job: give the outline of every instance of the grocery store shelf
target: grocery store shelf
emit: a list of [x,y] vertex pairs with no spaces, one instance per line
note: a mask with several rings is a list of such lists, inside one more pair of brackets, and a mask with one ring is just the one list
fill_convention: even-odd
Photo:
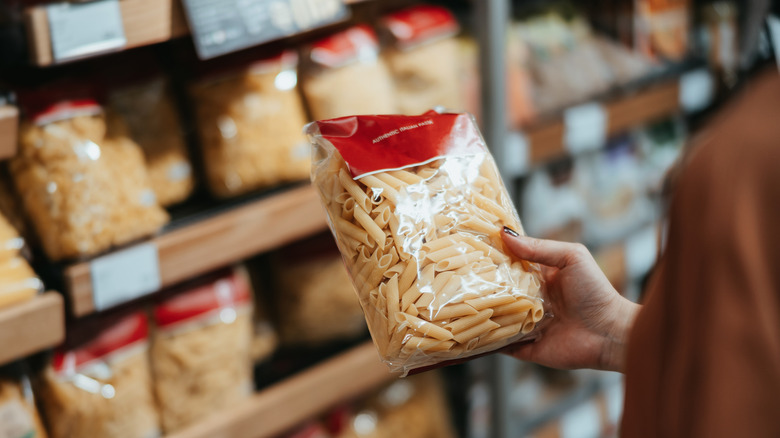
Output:
[[31,300],[0,309],[0,352],[0,364],[4,364],[57,345],[64,339],[64,309],[62,296],[55,292],[48,292]]
[[10,105],[0,105],[0,160],[11,158],[16,154],[19,117],[19,113],[17,107]]
[[[122,17],[122,21],[126,42],[126,49],[147,45],[169,40],[173,38],[189,34],[189,30],[184,16],[180,0],[123,0],[119,2]],[[25,12],[25,21],[31,54],[31,62],[42,67],[56,63],[53,55],[49,22],[47,14],[46,5],[39,5],[28,8]]]
[[172,435],[168,438],[217,438],[221,437],[242,438],[259,438],[275,436],[304,421],[323,412],[338,403],[361,395],[383,383],[391,380],[395,377],[380,360],[374,346],[370,341],[320,364],[315,366],[256,394],[246,401],[231,408],[215,414],[188,428]]
[[[624,132],[628,129],[661,119],[661,118],[681,112],[679,94],[680,90],[679,77],[670,78],[655,84],[644,87],[639,91],[603,101],[601,103],[607,118],[605,130],[607,137]],[[565,156],[569,153],[566,148],[565,143],[566,127],[563,116],[522,129],[528,141],[528,157],[531,165],[536,165]]]
[[[205,218],[165,231],[160,235],[138,245],[153,244],[157,251],[160,282],[161,287],[165,287],[278,247],[326,229],[327,222],[317,194],[312,186],[306,185],[269,195]],[[93,260],[67,266],[63,272],[64,287],[71,300],[71,309],[76,317],[93,313],[96,309],[91,271]]]

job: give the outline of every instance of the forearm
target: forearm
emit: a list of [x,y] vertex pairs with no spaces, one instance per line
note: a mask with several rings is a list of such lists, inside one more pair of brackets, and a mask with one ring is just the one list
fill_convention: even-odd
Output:
[[637,315],[642,306],[632,302],[622,296],[618,296],[614,305],[614,309],[611,313],[611,320],[609,328],[605,334],[603,346],[600,361],[600,368],[604,370],[622,372],[624,372],[625,360],[630,333]]

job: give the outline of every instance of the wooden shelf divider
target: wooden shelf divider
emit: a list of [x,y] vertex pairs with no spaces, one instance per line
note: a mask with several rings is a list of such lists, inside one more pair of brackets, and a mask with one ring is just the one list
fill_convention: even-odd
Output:
[[179,432],[172,434],[167,438],[260,438],[271,437],[284,432],[306,420],[324,412],[338,403],[361,395],[374,388],[397,377],[390,373],[386,365],[380,361],[375,347],[371,342],[367,342],[320,364],[293,376],[254,395],[250,399],[209,417]]
[[48,348],[54,347],[64,340],[65,331],[64,322],[64,305],[62,296],[55,292],[47,292],[28,301],[0,308],[0,365],[8,363]]
[[[152,243],[157,247],[160,278],[163,288],[191,278],[240,261],[257,254],[282,246],[326,229],[327,223],[318,195],[312,186],[306,185],[268,196],[208,218],[168,231],[140,244]],[[83,316],[95,312],[90,260],[65,267],[63,274],[65,290],[72,302],[72,310],[75,316]]]
[[0,104],[0,160],[8,159],[14,157],[16,154],[18,139],[19,112],[17,106],[6,104],[4,105]]

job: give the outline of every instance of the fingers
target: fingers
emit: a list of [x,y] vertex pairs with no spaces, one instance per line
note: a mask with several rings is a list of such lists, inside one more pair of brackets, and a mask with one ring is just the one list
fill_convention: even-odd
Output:
[[509,229],[505,228],[502,237],[509,249],[519,258],[544,265],[549,266],[556,267],[561,269],[577,261],[584,255],[588,254],[587,250],[583,245],[579,244],[533,238],[525,236],[521,236]]

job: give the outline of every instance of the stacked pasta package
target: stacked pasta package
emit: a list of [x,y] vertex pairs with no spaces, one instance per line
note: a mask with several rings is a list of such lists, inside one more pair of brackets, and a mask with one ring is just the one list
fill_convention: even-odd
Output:
[[307,50],[307,65],[303,72],[302,89],[312,116],[316,119],[325,119],[355,114],[374,114],[395,113],[397,109],[394,94],[392,79],[385,63],[379,56],[379,44],[375,32],[367,25],[358,25],[315,42]]
[[107,132],[106,121],[100,106],[92,100],[63,101],[48,107],[23,124],[20,130],[20,150],[11,163],[11,170],[15,185],[22,197],[25,209],[39,236],[46,254],[53,260],[57,260],[92,255],[153,233],[168,221],[168,216],[158,203],[154,192],[150,187],[142,153],[139,147],[126,136],[111,137]]
[[151,353],[155,391],[160,409],[163,428],[166,433],[171,433],[215,410],[226,407],[248,396],[253,388],[250,348],[252,335],[251,294],[248,280],[243,270],[227,273],[221,273],[160,303],[154,310],[154,319],[156,326]]
[[3,373],[0,377],[0,437],[7,438],[47,438],[46,434],[35,406],[33,395],[29,380],[24,374],[20,375],[16,372]]
[[142,438],[158,436],[160,432],[152,388],[147,354],[148,346],[148,327],[145,315],[139,312],[119,318],[102,330],[98,336],[76,346],[60,348],[55,354],[52,365],[45,370],[39,380],[37,389],[51,438],[89,437],[94,438]]
[[24,240],[7,220],[4,216],[0,215],[0,308],[30,299],[43,290],[43,285],[32,269],[27,261],[20,252],[24,246]]
[[362,305],[371,334],[382,358],[394,370],[403,372],[494,350],[527,336],[544,316],[538,267],[512,257],[500,238],[502,225],[521,232],[521,225],[473,118],[467,114],[439,114],[432,111],[420,116],[355,116],[315,122],[306,127],[315,148],[312,177],[326,209],[332,229]]
[[464,107],[461,73],[462,69],[458,43],[454,37],[459,31],[458,23],[450,11],[440,6],[420,5],[402,10],[384,17],[382,21],[383,27],[391,34],[393,43],[384,55],[393,77],[398,109],[402,114],[419,114],[438,105],[453,110],[458,110]]
[[259,60],[241,68],[207,74],[190,88],[194,100],[208,186],[215,195],[222,197],[232,196],[283,182],[306,179],[310,165],[309,150],[300,129],[306,120],[303,105],[297,92],[297,55],[289,50],[278,55]]
[[281,340],[288,345],[312,345],[347,339],[353,339],[365,333],[365,320],[346,271],[331,236],[321,236],[297,243],[286,248],[276,255],[274,262],[274,269],[276,284],[275,302]]
[[109,108],[116,117],[112,121],[115,135],[120,133],[136,142],[143,151],[150,182],[160,205],[167,206],[181,202],[193,192],[194,179],[180,122],[167,81],[162,76],[112,90],[109,99]]

